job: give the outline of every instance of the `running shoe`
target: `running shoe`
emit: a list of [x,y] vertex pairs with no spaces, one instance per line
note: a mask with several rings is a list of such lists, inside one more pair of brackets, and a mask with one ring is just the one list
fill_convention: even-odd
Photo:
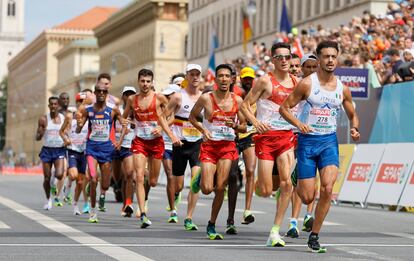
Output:
[[82,213],[89,213],[90,211],[89,203],[85,203],[83,206],[82,211]]
[[168,220],[168,223],[178,223],[178,217],[176,212],[172,212]]
[[50,191],[51,195],[56,196],[57,194],[57,187],[55,186],[51,186]]
[[184,226],[187,231],[194,231],[198,230],[197,224],[196,226],[194,223],[193,223],[191,218],[186,218],[184,221]]
[[235,224],[234,226],[234,221],[229,221],[231,222],[227,222],[226,231],[225,230],[226,234],[232,235],[236,235],[238,233]]
[[210,221],[207,226],[207,237],[211,240],[222,240],[224,239],[223,235],[220,234],[216,232],[215,228],[215,224],[211,224]]
[[97,217],[97,213],[93,213],[93,211],[91,211],[88,221],[90,223],[98,223],[99,221]]
[[190,188],[192,192],[196,194],[197,193],[200,191],[201,174],[201,170],[195,174],[192,178],[190,184]]
[[54,206],[59,207],[63,206],[63,204],[58,197],[55,197],[54,200]]
[[296,187],[297,185],[297,163],[295,167],[295,168],[292,173],[291,176],[291,181],[293,186]]
[[141,214],[140,221],[141,225],[140,226],[141,228],[145,228],[149,227],[152,223],[147,217],[144,213],[142,216]]
[[75,205],[74,208],[73,215],[78,216],[76,215],[81,215],[81,213],[77,205]]
[[105,212],[106,211],[105,202],[105,195],[101,194],[99,198],[98,210],[102,212]]
[[297,225],[295,225],[291,223],[290,222],[289,228],[286,234],[286,237],[294,238],[298,238],[299,236],[299,231],[297,227]]
[[316,235],[312,234],[309,236],[308,243],[308,248],[311,252],[316,253],[326,253],[327,251],[328,250],[324,247],[321,247],[318,240],[319,240],[319,237]]
[[64,197],[64,202],[68,204],[69,205],[73,204],[72,203],[72,195],[70,192],[68,195]]
[[52,209],[53,203],[52,205],[52,200],[50,197],[50,200],[49,198],[43,208],[44,210],[48,210]]
[[126,213],[122,216],[127,217],[131,217],[134,211],[132,205],[126,205],[123,209],[123,213]]
[[247,225],[254,222],[255,221],[255,217],[251,212],[250,210],[244,210],[243,214],[243,218],[242,223],[243,224]]
[[304,218],[303,226],[302,227],[302,231],[309,232],[313,231],[312,230],[313,222],[314,222],[314,218],[310,215],[306,215]]
[[270,232],[268,239],[266,243],[266,246],[273,247],[284,247],[285,245],[285,244],[284,240],[283,240],[278,232]]

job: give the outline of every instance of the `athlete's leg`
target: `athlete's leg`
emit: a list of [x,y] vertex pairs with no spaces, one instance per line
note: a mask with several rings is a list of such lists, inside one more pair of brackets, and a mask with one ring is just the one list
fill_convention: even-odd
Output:
[[214,189],[214,182],[216,170],[216,165],[212,163],[208,162],[202,162],[201,167],[201,176],[200,187],[203,194],[207,195],[211,193]]
[[93,208],[94,209],[96,205],[96,190],[98,181],[97,168],[97,164],[98,164],[95,158],[94,159],[91,155],[87,155],[87,161],[89,173],[89,178],[90,198],[91,208]]
[[101,173],[101,180],[100,178],[101,184],[101,194],[102,196],[102,191],[106,192],[109,188],[111,180],[111,162],[107,162],[103,163],[99,163],[99,165]]
[[150,156],[148,165],[149,169],[149,174],[148,183],[151,187],[155,187],[157,185],[160,172],[161,164],[162,161],[163,160],[151,157]]
[[175,193],[174,180],[172,173],[172,160],[170,159],[163,159],[162,163],[163,163],[164,172],[165,172],[167,179],[167,184],[166,188],[168,203],[171,211],[172,210],[173,210],[175,206],[174,205],[174,199]]
[[67,162],[66,158],[62,159],[57,159],[60,160],[62,165],[61,170],[58,170],[56,167],[56,162],[55,165],[55,176],[57,180],[58,178],[57,185],[57,196],[55,197],[59,198],[61,197],[64,185],[65,180],[67,176]]
[[[213,201],[211,215],[210,219],[210,223],[214,224],[216,221],[219,212],[223,202],[225,188],[227,184],[227,181],[230,169],[232,164],[232,160],[228,159],[219,159],[216,166],[216,173],[217,173],[215,177],[216,181],[216,185],[214,190],[215,192],[215,196]],[[214,172],[213,174],[213,180],[214,178]]]
[[246,211],[251,209],[251,205],[254,187],[254,174],[256,167],[256,157],[254,147],[249,147],[243,151],[243,157],[245,165],[245,173],[246,177],[245,190],[245,196],[246,198],[245,203],[245,207]]
[[264,197],[268,197],[272,194],[273,188],[272,176],[272,172],[274,164],[274,161],[270,160],[258,159],[258,176],[257,185],[259,189],[260,193],[260,196]]
[[280,182],[280,198],[275,218],[274,224],[280,226],[283,220],[287,207],[288,207],[292,191],[292,185],[290,176],[292,167],[294,160],[293,148],[284,152],[279,156],[277,158],[277,164]]
[[[190,218],[191,219],[197,203],[199,197],[199,193],[193,193],[190,189],[188,196],[188,201],[187,214],[186,218]],[[191,176],[192,178],[200,172],[201,168],[198,166],[193,166],[191,169]],[[184,180],[183,178],[183,182],[184,184]]]
[[123,159],[122,163],[124,176],[124,185],[125,189],[124,200],[125,205],[129,205],[132,204],[133,192],[133,187],[134,171],[133,156],[131,155]]
[[227,223],[234,223],[234,214],[236,206],[237,199],[238,193],[238,183],[237,185],[238,179],[238,170],[239,172],[238,163],[238,159],[233,161],[232,162],[230,170],[228,177],[228,183],[227,181],[228,187],[228,214]]
[[137,200],[139,208],[141,214],[145,213],[145,195],[144,182],[145,168],[147,164],[148,158],[144,155],[140,153],[138,154],[134,154],[133,157],[135,174],[136,174],[135,180],[136,188]]
[[295,188],[293,188],[292,197],[292,217],[293,219],[297,219],[299,217],[302,204],[302,202],[297,192],[297,189]]
[[43,186],[45,192],[46,198],[47,199],[49,200],[50,196],[50,188],[51,172],[52,164],[49,162],[42,162],[43,174],[44,175]]
[[320,197],[316,206],[315,215],[315,219],[312,228],[312,232],[318,234],[322,226],[322,224],[329,210],[331,203],[332,193],[333,187],[337,177],[338,171],[338,167],[334,165],[330,165],[325,167],[320,170],[320,179],[321,183],[320,192]]

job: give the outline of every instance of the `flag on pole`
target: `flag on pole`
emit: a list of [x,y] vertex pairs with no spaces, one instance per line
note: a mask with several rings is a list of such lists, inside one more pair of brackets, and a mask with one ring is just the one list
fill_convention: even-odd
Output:
[[295,37],[295,40],[294,40],[291,52],[297,54],[301,59],[304,54],[304,51],[302,47],[301,42],[299,38],[300,37]]
[[283,0],[282,6],[282,10],[280,24],[280,32],[284,32],[289,33],[291,32],[291,24],[289,20],[287,7],[286,4],[285,0]]
[[243,22],[243,47],[244,53],[247,53],[247,45],[248,41],[252,38],[252,34],[253,34],[252,30],[250,26],[249,20],[247,12],[243,9],[242,8]]
[[213,26],[211,26],[211,42],[209,54],[210,55],[209,59],[207,75],[206,78],[207,82],[211,82],[214,81],[215,75],[215,66],[216,68],[215,59],[215,49],[219,47],[218,38],[216,32]]

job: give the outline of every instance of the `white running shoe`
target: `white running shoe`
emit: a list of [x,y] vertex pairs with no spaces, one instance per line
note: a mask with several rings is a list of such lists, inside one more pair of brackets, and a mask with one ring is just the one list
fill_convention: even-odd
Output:
[[266,246],[273,247],[284,247],[285,245],[285,244],[284,240],[283,240],[278,232],[270,232],[268,239],[266,243]]
[[43,208],[44,210],[48,210],[52,209],[53,203],[52,205],[52,200],[50,197],[46,203]]
[[78,216],[76,215],[81,215],[81,213],[77,205],[75,205],[74,208],[73,215]]

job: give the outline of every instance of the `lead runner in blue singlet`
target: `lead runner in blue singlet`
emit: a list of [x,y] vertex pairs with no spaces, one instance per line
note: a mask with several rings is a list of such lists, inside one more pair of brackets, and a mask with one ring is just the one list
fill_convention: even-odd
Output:
[[[337,178],[339,163],[339,153],[336,133],[337,127],[337,117],[342,105],[347,115],[351,126],[350,135],[354,141],[358,141],[360,136],[358,129],[359,121],[353,105],[351,93],[348,87],[343,85],[340,80],[335,77],[334,72],[337,65],[337,59],[339,52],[338,43],[333,41],[323,41],[318,45],[316,50],[320,65],[318,71],[303,79],[298,85],[294,91],[287,99],[280,108],[280,114],[289,122],[299,129],[297,154],[298,166],[298,181],[297,190],[300,197],[305,204],[312,202],[315,197],[316,170],[319,169],[321,183],[319,200],[316,207],[315,220],[308,241],[308,249],[316,253],[326,253],[326,248],[320,246],[318,235],[330,207],[333,186]],[[294,117],[290,109],[296,106],[301,101],[298,111],[298,118]]]
[[83,115],[78,118],[76,133],[82,130],[84,124],[88,120],[89,129],[86,147],[86,155],[90,178],[90,194],[91,208],[89,222],[94,223],[98,222],[95,205],[96,205],[96,188],[98,180],[96,169],[98,163],[101,171],[101,190],[106,191],[109,187],[110,183],[112,155],[115,149],[119,149],[126,131],[126,126],[124,123],[119,141],[118,140],[115,146],[110,139],[110,133],[113,120],[116,117],[123,122],[122,116],[119,110],[114,104],[107,102],[108,87],[101,83],[97,83],[94,93],[96,96],[96,103],[93,104],[79,110],[79,115]]

